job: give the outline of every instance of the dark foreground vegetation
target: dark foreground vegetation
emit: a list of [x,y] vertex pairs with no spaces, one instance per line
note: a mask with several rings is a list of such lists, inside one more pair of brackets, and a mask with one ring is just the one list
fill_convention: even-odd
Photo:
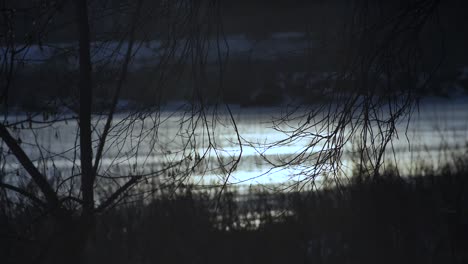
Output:
[[[461,161],[454,166],[448,166],[436,171],[421,171],[418,176],[400,178],[394,169],[375,177],[354,177],[348,186],[328,188],[311,192],[269,192],[251,188],[246,194],[234,189],[228,189],[218,196],[218,189],[197,190],[193,187],[185,187],[178,192],[164,191],[154,195],[148,201],[136,203],[125,203],[97,217],[97,224],[86,250],[86,263],[327,263],[466,263],[468,243],[468,201],[466,196],[468,167]],[[52,247],[55,227],[50,219],[37,214],[34,206],[24,203],[17,205],[2,202],[0,216],[1,253],[4,263],[35,263]],[[55,254],[67,254],[58,250]]]

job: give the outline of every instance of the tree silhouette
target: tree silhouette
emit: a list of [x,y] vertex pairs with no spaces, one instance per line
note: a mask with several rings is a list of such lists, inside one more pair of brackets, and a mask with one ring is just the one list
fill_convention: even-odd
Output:
[[[40,238],[44,242],[39,252],[31,252],[30,260],[51,263],[82,263],[83,251],[88,245],[95,226],[96,215],[120,203],[140,199],[165,187],[183,185],[194,171],[206,170],[203,160],[214,155],[227,178],[239,161],[240,155],[226,161],[219,158],[215,136],[216,110],[206,108],[201,86],[205,68],[210,36],[221,32],[220,25],[211,22],[219,17],[217,1],[132,1],[117,3],[77,0],[72,5],[66,1],[16,2],[3,0],[1,13],[4,24],[1,34],[1,100],[4,113],[0,125],[2,174],[0,184],[3,203],[11,205],[5,215],[19,215],[21,204],[33,205],[39,212],[39,221],[51,221],[55,225],[49,229],[50,234]],[[17,76],[27,70],[28,58],[38,59],[33,50],[38,46],[41,54],[50,51],[58,57],[57,53],[77,67],[64,68],[70,78],[59,95],[48,101],[39,103],[41,110],[21,115],[11,110],[10,104],[19,80]],[[156,83],[148,83],[148,97],[153,96],[153,103],[148,106],[137,106],[124,112],[119,109],[123,90],[139,49],[151,38],[154,30],[160,30],[154,66],[149,70],[155,75]],[[187,67],[192,79],[190,100],[178,112],[179,129],[171,132],[174,136],[158,131],[165,121],[176,118],[162,111],[160,102],[168,77],[179,74],[183,67]],[[54,44],[54,33],[73,36],[71,30],[75,31],[79,46]],[[55,134],[56,142],[65,137],[76,143],[61,150],[52,149],[45,139]],[[111,32],[99,23],[108,23],[108,15],[124,22],[115,26]],[[144,169],[146,161],[157,158],[158,165],[149,171]],[[58,135],[58,126],[71,126],[70,135]],[[104,85],[109,92],[105,98],[96,96]],[[160,136],[172,138],[170,146],[158,140]],[[17,25],[23,16],[28,18],[24,29]],[[207,134],[207,139],[200,143],[198,133]],[[56,169],[60,162],[68,164],[64,169]],[[55,57],[50,55],[39,59],[50,61]],[[231,115],[230,123],[236,133],[235,122]],[[224,55],[219,52],[218,59],[221,64]],[[223,44],[219,40],[217,50]]]
[[[221,94],[228,50],[221,22],[219,1],[143,1],[93,1],[75,0],[72,6],[68,1],[12,2],[4,0],[0,9],[4,27],[1,27],[0,98],[4,115],[0,124],[1,151],[0,201],[4,202],[3,215],[16,215],[23,204],[35,205],[37,218],[51,220],[50,234],[39,239],[44,242],[39,252],[33,252],[31,258],[41,263],[82,262],[83,252],[89,246],[97,215],[116,205],[140,199],[163,188],[176,189],[188,182],[191,175],[209,170],[224,175],[224,187],[241,159],[243,143],[253,145],[273,168],[300,168],[301,179],[292,187],[302,188],[324,174],[340,183],[341,162],[348,142],[355,140],[358,146],[359,174],[377,176],[385,154],[397,132],[398,123],[407,120],[416,108],[418,97],[430,81],[440,62],[440,58],[429,64],[424,61],[422,37],[429,23],[436,22],[440,0],[403,1],[396,3],[363,0],[354,2],[335,41],[339,43],[336,58],[338,68],[327,79],[329,89],[321,91],[322,103],[287,108],[274,124],[274,128],[285,133],[285,139],[265,145],[260,145],[242,140],[229,106],[225,104],[228,124],[218,122],[220,103],[208,108],[205,87],[208,78],[209,50],[214,48],[219,79],[217,94]],[[25,71],[36,46],[40,54],[50,52],[56,55],[38,58],[49,62],[58,57],[71,63],[70,68],[65,69],[65,86],[53,100],[41,103],[41,110],[25,114],[12,111],[10,106],[15,89],[24,84],[18,76]],[[152,76],[151,81],[140,80],[148,89],[143,92],[151,104],[119,111],[124,93],[130,89],[127,81],[132,67],[137,67],[135,58],[144,45],[154,39],[162,40],[153,48],[156,55],[154,65],[146,69]],[[189,103],[169,114],[161,109],[162,98],[171,92],[166,85],[183,74],[191,76],[186,93]],[[226,159],[221,157],[216,135],[216,125],[226,125],[232,129],[240,151]],[[299,152],[283,160],[272,159],[264,155],[264,150],[284,146],[296,141],[307,142]],[[47,145],[50,140],[59,141],[61,136],[73,144],[58,150]],[[78,44],[58,45],[53,39],[57,34],[78,40]],[[176,131],[163,131],[164,125],[176,118],[178,126]],[[68,126],[68,135],[57,135],[58,126]],[[22,16],[27,17],[24,28],[17,24]],[[150,160],[157,160],[159,164],[148,170]],[[160,137],[170,137],[168,141],[159,140]]]
[[[444,32],[438,17],[440,2],[432,0],[399,2],[383,1],[363,1],[353,2],[346,6],[350,11],[345,13],[343,24],[330,45],[335,45],[336,71],[329,74],[326,81],[327,85],[317,96],[325,99],[313,104],[297,105],[286,108],[274,123],[274,129],[284,133],[284,138],[265,144],[250,142],[273,168],[296,169],[291,178],[295,183],[286,187],[302,189],[307,186],[317,187],[316,179],[321,176],[325,176],[325,181],[330,180],[339,186],[349,173],[345,171],[342,155],[351,155],[358,164],[358,175],[378,176],[380,168],[387,152],[393,148],[392,142],[398,134],[398,127],[408,127],[412,113],[417,110],[419,99],[427,90],[444,58]],[[299,141],[303,146],[300,150],[286,158],[278,159],[264,154]],[[438,37],[439,42],[428,44],[435,46],[439,53],[426,55],[423,50],[427,47],[427,35]],[[353,150],[349,149],[350,144],[358,147]],[[399,131],[405,135],[407,131]]]

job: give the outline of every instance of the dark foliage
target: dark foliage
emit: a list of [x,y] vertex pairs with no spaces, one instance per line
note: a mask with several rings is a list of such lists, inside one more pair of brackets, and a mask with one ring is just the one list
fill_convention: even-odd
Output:
[[[377,178],[355,177],[347,187],[325,189],[313,192],[296,192],[282,193],[251,190],[244,195],[235,190],[226,191],[221,197],[214,197],[207,192],[196,191],[191,187],[177,194],[166,194],[156,195],[147,203],[124,204],[98,216],[96,228],[86,250],[87,263],[216,263],[434,263],[462,263],[467,260],[465,249],[467,245],[467,210],[468,202],[465,192],[467,186],[465,170],[455,171],[445,168],[438,173],[422,177],[398,178],[394,172],[387,172]],[[34,205],[15,206],[14,215],[7,215],[9,204],[2,204],[1,227],[2,255],[7,263],[32,263],[54,238],[55,227],[51,219],[36,215]]]

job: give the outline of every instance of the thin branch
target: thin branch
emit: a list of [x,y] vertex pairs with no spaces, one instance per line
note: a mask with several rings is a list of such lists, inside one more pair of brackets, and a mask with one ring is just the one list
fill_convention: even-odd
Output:
[[130,38],[125,58],[114,95],[110,111],[109,112],[103,132],[101,136],[97,151],[93,168],[94,175],[96,175],[102,155],[106,140],[111,127],[112,122],[120,94],[121,89],[126,78],[128,71],[128,67],[130,60],[132,56],[132,52],[135,39],[135,31],[137,22],[142,4],[142,0],[138,0],[137,9],[134,14],[133,21],[130,33]]
[[142,178],[141,176],[135,176],[129,180],[122,186],[117,190],[105,201],[101,204],[100,204],[96,210],[96,212],[101,212],[103,211],[115,201],[121,194],[125,192],[135,184],[136,184],[138,180]]
[[25,190],[15,186],[5,183],[0,183],[0,187],[10,190],[11,190],[25,197],[26,197],[32,201],[44,207],[46,207],[46,204],[41,200],[37,197],[33,195],[33,194],[26,191]]

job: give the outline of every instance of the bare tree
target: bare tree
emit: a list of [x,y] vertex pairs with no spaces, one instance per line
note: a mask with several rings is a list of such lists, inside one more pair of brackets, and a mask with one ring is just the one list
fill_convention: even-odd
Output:
[[[35,205],[42,219],[51,218],[57,224],[44,247],[33,257],[45,262],[79,261],[92,233],[96,215],[115,205],[142,198],[163,188],[177,189],[187,183],[193,173],[211,171],[223,176],[224,186],[239,162],[242,152],[242,143],[231,110],[227,107],[228,125],[236,135],[240,151],[228,160],[222,159],[216,136],[219,107],[208,108],[204,94],[211,48],[215,50],[220,79],[218,92],[222,91],[222,78],[227,54],[219,17],[219,1],[130,1],[108,6],[106,1],[75,0],[73,5],[64,1],[43,1],[35,6],[26,1],[18,7],[9,1],[2,1],[1,13],[4,26],[1,30],[0,91],[4,116],[0,125],[2,173],[0,177],[1,199],[6,205],[3,209],[14,215],[22,202]],[[397,132],[397,124],[411,115],[417,105],[418,91],[426,86],[437,66],[428,68],[422,61],[420,36],[429,22],[437,21],[438,0],[426,0],[392,4],[364,0],[355,2],[340,34],[340,68],[328,77],[329,88],[322,91],[323,103],[289,108],[274,123],[275,129],[285,133],[286,139],[259,146],[249,141],[274,168],[299,168],[300,179],[293,187],[303,188],[321,175],[332,175],[339,185],[346,144],[354,139],[358,143],[359,173],[377,176],[385,154]],[[10,112],[11,95],[21,84],[18,76],[32,60],[51,61],[51,55],[38,58],[29,56],[36,50],[53,50],[55,57],[64,56],[71,66],[67,71],[67,92],[47,104],[50,108],[26,114]],[[153,63],[145,69],[154,77],[144,84],[146,97],[154,98],[153,104],[131,108],[121,113],[118,106],[131,84],[127,82],[132,67],[138,67],[137,58],[152,39],[161,40],[149,49],[154,51]],[[187,86],[189,102],[176,111],[166,112],[161,110],[161,101],[169,90],[163,88],[183,73],[191,77]],[[272,159],[263,154],[265,150],[284,146],[296,141],[305,142],[301,151],[286,159]],[[49,40],[55,31],[69,34],[72,28],[78,38],[78,44],[63,45]],[[20,15],[33,16],[20,38],[17,22]],[[165,125],[177,120],[178,129],[170,130]],[[62,148],[52,148],[50,141],[61,141]],[[111,20],[105,17],[116,18],[111,31],[106,30]],[[68,126],[64,135],[57,135],[60,127]],[[103,91],[109,96],[102,98],[95,95]],[[56,17],[73,14],[73,19]]]
[[[1,34],[1,95],[3,115],[0,127],[2,173],[0,179],[2,201],[9,203],[7,215],[20,214],[19,207],[23,204],[33,205],[39,212],[39,222],[49,218],[56,225],[49,230],[51,234],[38,239],[44,242],[38,252],[32,252],[31,257],[34,261],[56,263],[71,262],[80,263],[95,225],[96,215],[117,204],[142,198],[163,188],[179,187],[186,183],[193,172],[213,169],[219,174],[228,177],[239,161],[240,155],[227,161],[219,158],[216,140],[216,107],[208,109],[205,104],[202,87],[208,58],[208,49],[218,49],[218,59],[221,72],[223,57],[220,25],[217,1],[125,1],[109,6],[109,1],[42,1],[38,3],[2,1],[1,13],[4,24]],[[24,114],[11,109],[12,94],[22,85],[19,74],[34,67],[34,61],[48,62],[60,55],[66,58],[68,65],[61,65],[69,78],[65,94],[40,103],[42,109]],[[153,42],[154,53],[146,70],[155,76],[143,85],[148,87],[146,96],[154,98],[152,104],[129,108],[122,112],[119,106],[123,93],[132,87],[127,81],[129,74],[136,65],[142,47]],[[190,98],[176,113],[161,111],[161,101],[169,78],[180,75],[184,71],[191,75]],[[71,30],[77,32],[78,46],[73,43],[65,45],[53,41],[54,32],[66,35]],[[109,23],[108,16],[124,22],[119,25],[112,25],[112,31],[100,24]],[[24,30],[16,25],[22,16],[29,18]],[[178,128],[162,132],[166,125],[177,120]],[[218,168],[207,167],[205,158],[219,163]],[[103,98],[95,96],[100,89],[111,91]],[[231,125],[236,133],[234,118],[230,116]],[[58,147],[50,141],[62,142],[63,146]],[[217,36],[218,42],[211,41],[212,36]],[[28,89],[35,89],[34,84],[30,83]],[[63,131],[67,135],[57,135]]]
[[[329,60],[335,59],[337,67],[335,71],[328,74],[320,92],[313,95],[320,98],[318,103],[286,107],[274,123],[273,128],[285,134],[283,139],[267,143],[249,142],[248,144],[257,148],[258,153],[274,168],[292,169],[291,179],[295,184],[287,184],[287,188],[303,189],[307,186],[317,187],[317,180],[331,182],[336,185],[342,184],[349,172],[347,167],[351,164],[343,164],[343,156],[348,155],[348,159],[353,158],[358,164],[358,175],[378,176],[386,154],[393,149],[393,140],[398,134],[398,127],[404,127],[400,132],[406,134],[412,113],[417,109],[419,97],[424,92],[444,58],[444,35],[438,16],[440,1],[432,0],[399,2],[385,1],[355,1],[342,5],[346,8],[340,29],[332,39],[333,43],[328,42],[324,45],[334,45],[335,56]],[[299,142],[303,146],[299,151],[285,158],[272,157],[265,154],[274,153],[275,149]],[[437,36],[440,42],[429,44],[437,47],[440,53],[426,55],[424,50],[428,33]],[[351,149],[351,144],[357,148]],[[314,58],[304,57],[310,60]]]

